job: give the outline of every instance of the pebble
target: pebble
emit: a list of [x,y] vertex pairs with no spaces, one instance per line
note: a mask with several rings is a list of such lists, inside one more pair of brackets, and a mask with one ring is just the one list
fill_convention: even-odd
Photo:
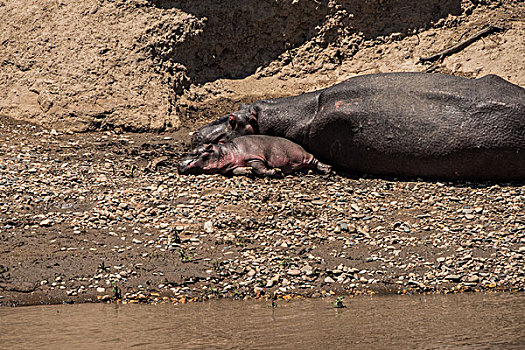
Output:
[[206,221],[204,224],[204,231],[207,233],[212,233],[214,232],[213,223],[210,221]]
[[454,274],[452,274],[445,276],[446,281],[447,280],[450,280],[454,282],[459,282],[461,280],[462,276]]
[[289,269],[287,272],[287,274],[293,276],[297,276],[301,274],[301,270],[297,269]]
[[96,181],[101,182],[107,182],[108,180],[107,176],[102,174],[103,175],[99,175],[96,179]]
[[301,272],[302,272],[307,276],[309,276],[313,274],[313,269],[310,265],[306,265],[301,268]]
[[480,281],[480,279],[477,275],[473,275],[469,277],[467,281],[472,283],[476,283]]
[[51,226],[51,224],[52,224],[50,219],[46,219],[42,220],[39,224],[41,226]]

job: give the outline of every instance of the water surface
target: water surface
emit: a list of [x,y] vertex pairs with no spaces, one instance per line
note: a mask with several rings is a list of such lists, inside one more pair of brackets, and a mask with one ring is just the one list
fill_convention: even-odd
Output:
[[287,302],[278,300],[276,309],[268,301],[235,301],[225,300],[183,305],[133,305],[93,304],[0,308],[0,349],[61,349],[65,348],[88,349],[98,348],[131,349],[361,349],[525,349],[525,294],[467,294],[439,296],[393,296],[346,298],[346,309],[334,309],[328,299],[306,299]]

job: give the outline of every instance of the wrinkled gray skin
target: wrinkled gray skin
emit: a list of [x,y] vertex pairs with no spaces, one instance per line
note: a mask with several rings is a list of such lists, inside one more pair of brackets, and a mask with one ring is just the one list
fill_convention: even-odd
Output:
[[212,143],[214,144],[227,142],[234,138],[244,135],[257,134],[259,133],[257,118],[255,112],[251,113],[251,105],[247,104],[242,104],[240,110],[220,118],[202,127],[193,134],[191,142],[192,150],[202,145]]
[[[453,179],[525,180],[525,90],[495,75],[490,75],[474,80],[449,75],[421,73],[389,73],[354,77],[331,87],[293,97],[258,101],[250,105],[242,105],[239,111],[222,118],[214,124],[215,140],[228,140],[239,135],[257,133],[284,137],[297,143],[323,161],[351,170],[370,174]],[[210,129],[209,123],[194,134],[195,142],[207,142]]]
[[289,174],[302,169],[314,169],[323,173],[329,173],[331,167],[320,162],[298,145],[287,139],[263,135],[239,136],[227,143],[202,145],[193,150],[179,165],[179,174],[211,174],[215,173],[241,175],[247,175],[253,173],[260,176],[280,177],[284,174]]

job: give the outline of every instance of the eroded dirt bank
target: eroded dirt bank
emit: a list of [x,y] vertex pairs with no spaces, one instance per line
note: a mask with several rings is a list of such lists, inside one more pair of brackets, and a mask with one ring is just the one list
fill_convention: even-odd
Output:
[[[523,14],[525,5],[519,1],[436,0],[407,3],[400,0],[338,0],[322,1],[300,0],[252,0],[239,2],[152,0],[30,1],[0,0],[0,115],[35,123],[60,130],[86,131],[116,128],[135,131],[176,129],[183,125],[194,125],[195,119],[207,120],[222,115],[242,102],[271,97],[287,96],[330,85],[357,74],[397,71],[434,71],[476,77],[491,73],[497,74],[519,85],[525,85],[525,73],[522,67],[525,51]],[[480,30],[488,24],[504,27],[504,31],[474,43],[461,52],[433,65],[418,64],[419,58],[442,50]]]

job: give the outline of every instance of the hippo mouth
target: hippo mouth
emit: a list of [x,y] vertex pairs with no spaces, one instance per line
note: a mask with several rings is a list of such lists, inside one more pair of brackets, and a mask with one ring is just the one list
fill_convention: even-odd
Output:
[[190,174],[194,174],[198,172],[198,169],[196,169],[193,167],[192,166],[192,160],[185,160],[181,162],[180,162],[178,166],[178,170],[179,174],[186,175]]
[[182,175],[190,175],[209,174],[213,174],[218,172],[216,168],[210,167],[205,167],[197,166],[195,165],[195,161],[192,159],[187,159],[189,160],[184,160],[178,164],[178,173]]
[[214,138],[207,139],[202,135],[199,133],[195,133],[192,139],[192,147],[194,148],[204,144],[215,144],[224,143],[226,136],[227,138],[227,133],[223,132],[213,137]]

